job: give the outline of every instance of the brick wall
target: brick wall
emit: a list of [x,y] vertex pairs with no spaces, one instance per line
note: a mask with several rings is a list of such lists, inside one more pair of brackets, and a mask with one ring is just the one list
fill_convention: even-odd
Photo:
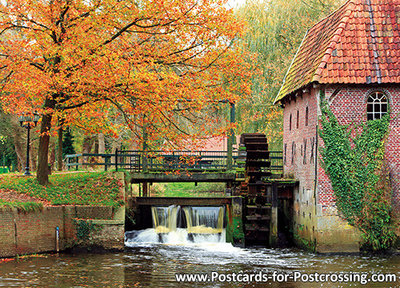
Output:
[[[9,257],[17,255],[54,251],[56,248],[56,227],[59,227],[60,251],[75,245],[84,246],[88,244],[92,244],[106,248],[123,249],[124,245],[124,214],[114,212],[112,207],[71,206],[55,206],[53,207],[46,207],[41,211],[30,212],[28,213],[21,212],[16,209],[8,209],[4,208],[0,209],[0,257]],[[90,243],[84,243],[77,241],[76,232],[76,226],[73,220],[81,218],[101,219],[92,221],[101,225],[102,229],[91,235]],[[117,213],[119,217],[115,217]]]
[[[393,190],[393,202],[396,212],[400,213],[400,86],[394,85],[385,85],[372,88],[367,86],[356,85],[352,86],[342,86],[344,87],[334,86],[326,90],[326,97],[332,110],[335,114],[341,124],[345,124],[358,123],[366,121],[366,102],[368,97],[372,92],[377,91],[383,92],[388,98],[391,111],[390,129],[386,147],[386,156],[389,166]],[[320,203],[326,211],[333,203],[333,192],[328,179],[323,170],[319,169],[320,199]],[[339,92],[333,93],[337,88]]]
[[285,177],[291,178],[292,177],[299,180],[299,187],[294,192],[294,231],[300,236],[308,241],[314,242],[316,230],[315,208],[317,196],[315,193],[315,173],[317,138],[316,132],[317,120],[317,109],[318,89],[310,88],[291,100],[285,103],[284,114],[283,154],[284,160],[284,171]]
[[[293,177],[299,180],[299,189],[294,192],[294,231],[304,239],[316,242],[318,251],[349,251],[355,249],[359,238],[359,233],[339,217],[336,210],[334,196],[330,182],[319,162],[320,156],[317,150],[317,146],[323,145],[322,141],[316,134],[318,122],[320,89],[324,89],[326,98],[332,110],[342,124],[358,123],[366,120],[366,101],[370,93],[374,91],[382,91],[388,96],[391,112],[390,132],[388,137],[386,154],[389,164],[393,189],[393,201],[396,211],[400,214],[400,94],[400,86],[388,85],[373,88],[359,85],[347,86],[338,86],[333,85],[326,87],[322,86],[315,88],[310,87],[284,103],[284,133],[283,140],[284,162],[284,173],[286,177]],[[306,125],[306,110],[308,106],[308,125]],[[340,246],[339,242],[346,243],[347,246]],[[315,180],[315,168],[318,172]],[[318,160],[316,164],[315,160],[316,156]]]

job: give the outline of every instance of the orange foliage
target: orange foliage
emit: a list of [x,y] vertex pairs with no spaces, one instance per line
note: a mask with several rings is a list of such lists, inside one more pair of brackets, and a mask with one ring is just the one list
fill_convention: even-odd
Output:
[[[242,95],[251,93],[249,84],[251,69],[246,53],[234,45],[234,39],[243,33],[244,23],[234,18],[232,11],[226,8],[226,0],[166,0],[162,1],[144,0],[139,1],[127,0],[56,0],[52,1],[26,0],[10,0],[0,2],[0,74],[3,80],[0,101],[6,111],[13,113],[36,110],[42,114],[41,138],[62,117],[67,125],[79,121],[93,130],[112,130],[111,120],[107,125],[103,118],[110,116],[110,105],[114,105],[133,130],[146,125],[150,139],[171,134],[175,141],[184,134],[174,123],[174,116],[178,113],[188,118],[195,111],[199,112],[207,105],[221,100],[236,101]],[[44,139],[40,144],[39,150],[48,145]]]

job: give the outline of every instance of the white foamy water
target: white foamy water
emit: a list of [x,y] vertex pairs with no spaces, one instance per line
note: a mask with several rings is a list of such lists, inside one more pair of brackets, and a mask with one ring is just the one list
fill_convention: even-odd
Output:
[[202,234],[189,234],[187,229],[182,228],[178,228],[174,231],[167,233],[157,233],[155,228],[150,228],[143,230],[126,232],[125,237],[125,245],[128,247],[133,247],[140,246],[143,244],[155,244],[178,245],[215,244],[227,244],[225,236],[225,230],[222,230],[222,233]]

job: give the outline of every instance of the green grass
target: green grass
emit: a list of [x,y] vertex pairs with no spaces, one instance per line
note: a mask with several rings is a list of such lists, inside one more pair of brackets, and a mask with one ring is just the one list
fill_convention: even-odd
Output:
[[41,210],[43,208],[43,204],[41,203],[34,202],[30,202],[10,201],[6,201],[2,199],[0,199],[0,208],[6,207],[9,208],[16,208],[21,211],[28,212]]
[[20,177],[3,175],[0,179],[0,189],[11,189],[20,193],[26,194],[32,197],[38,197],[49,201],[53,205],[101,205],[118,207],[124,203],[120,190],[121,183],[109,173],[105,172],[83,172],[81,173],[70,173],[50,175],[49,180],[50,183],[46,186],[39,185],[36,179],[32,177]]
[[153,184],[150,189],[151,189],[151,196],[166,197],[225,197],[224,193],[225,183],[199,183],[196,187],[194,183],[178,182],[173,183],[163,183]]

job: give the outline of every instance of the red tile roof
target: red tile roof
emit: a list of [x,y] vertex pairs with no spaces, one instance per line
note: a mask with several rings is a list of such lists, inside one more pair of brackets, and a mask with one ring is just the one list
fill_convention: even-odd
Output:
[[357,84],[386,83],[400,83],[400,0],[350,0],[332,14],[315,25],[307,32],[288,71],[283,84],[274,102],[282,100],[286,96],[314,82],[325,84],[334,83]]

